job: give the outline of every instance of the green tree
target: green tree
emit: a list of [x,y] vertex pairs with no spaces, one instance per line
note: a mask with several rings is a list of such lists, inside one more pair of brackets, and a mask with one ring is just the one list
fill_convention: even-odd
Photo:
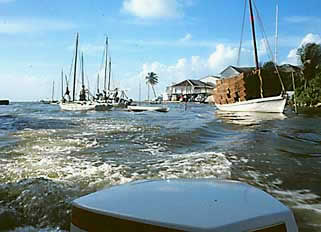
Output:
[[156,73],[152,72],[150,72],[150,74],[149,72],[145,78],[146,80],[146,84],[149,86],[151,86],[155,97],[156,99],[156,93],[154,87],[158,82],[158,77]]
[[300,87],[296,89],[295,93],[296,99],[298,104],[304,106],[313,106],[319,103],[321,103],[321,72],[314,77],[314,78],[309,81],[309,85],[307,87],[301,86]]
[[303,67],[304,85],[298,86],[295,92],[296,100],[299,105],[308,106],[313,106],[321,102],[321,45],[313,43],[308,43],[297,50],[297,55],[299,56],[299,60]]
[[316,75],[320,72],[321,68],[321,46],[320,44],[312,43],[307,43],[309,44],[302,45],[302,47],[297,50],[297,55],[299,56],[299,60],[303,67],[303,71],[305,83],[305,88],[306,88],[309,81],[316,77]]

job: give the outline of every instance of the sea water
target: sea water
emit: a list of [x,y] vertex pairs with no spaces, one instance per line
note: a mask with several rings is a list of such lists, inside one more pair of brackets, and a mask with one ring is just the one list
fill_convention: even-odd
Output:
[[81,196],[111,186],[143,179],[188,178],[209,178],[238,180],[259,188],[269,193],[292,209],[301,232],[321,231],[321,115],[294,114],[289,108],[284,114],[234,113],[223,113],[216,110],[215,106],[196,104],[167,104],[170,109],[169,113],[149,112],[134,113],[121,110],[115,110],[104,112],[62,112],[57,105],[50,105],[35,103],[13,103],[8,106],[0,106],[0,224],[0,230],[9,231],[40,231],[45,232],[58,231],[68,231],[71,218],[71,201]]

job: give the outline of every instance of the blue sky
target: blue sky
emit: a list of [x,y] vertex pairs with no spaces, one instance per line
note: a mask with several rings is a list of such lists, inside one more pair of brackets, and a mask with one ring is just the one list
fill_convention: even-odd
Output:
[[[34,101],[51,97],[52,82],[56,81],[56,98],[60,97],[60,73],[62,68],[69,74],[73,53],[76,32],[80,32],[80,48],[84,52],[85,70],[90,89],[94,91],[97,73],[101,71],[101,67],[105,36],[108,35],[110,44],[109,49],[112,60],[112,86],[127,89],[129,97],[137,99],[139,82],[143,85],[146,72],[155,71],[159,77],[159,84],[155,87],[158,93],[164,92],[166,86],[184,79],[198,79],[204,76],[217,74],[228,65],[236,65],[241,29],[244,4],[243,0],[103,0],[90,1],[62,0],[0,0],[0,98],[8,98],[14,101]],[[301,45],[308,42],[321,42],[320,34],[321,28],[321,0],[294,1],[290,0],[279,0],[279,25],[278,62],[296,64],[295,50]],[[256,0],[256,5],[259,11],[271,48],[274,49],[275,18],[276,0]],[[253,65],[250,28],[247,14],[241,60],[243,66]],[[270,59],[258,25],[257,27],[260,61],[264,62]],[[146,96],[146,88],[143,88],[143,95]]]

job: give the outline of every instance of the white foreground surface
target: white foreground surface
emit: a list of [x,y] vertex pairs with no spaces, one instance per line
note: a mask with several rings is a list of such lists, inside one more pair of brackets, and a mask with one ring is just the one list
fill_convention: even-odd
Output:
[[[94,213],[99,219],[99,215],[103,215],[107,217],[111,217],[173,229],[185,231],[242,232],[253,231],[283,224],[286,226],[287,232],[297,232],[298,230],[292,212],[280,202],[268,194],[256,188],[240,182],[206,179],[174,179],[167,180],[139,181],[102,190],[77,199],[73,202],[73,206],[86,211]],[[71,227],[71,232],[86,231],[72,224]],[[116,231],[117,228],[106,228],[106,231]],[[94,217],[90,219],[94,222]]]

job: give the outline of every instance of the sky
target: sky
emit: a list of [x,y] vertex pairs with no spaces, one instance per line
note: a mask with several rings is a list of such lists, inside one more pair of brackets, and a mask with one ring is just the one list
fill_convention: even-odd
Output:
[[[69,77],[71,73],[71,65],[74,54],[76,32],[79,33],[80,50],[84,55],[84,65],[87,85],[91,91],[95,93],[98,72],[103,77],[103,56],[105,36],[109,37],[109,52],[112,62],[112,77],[111,86],[125,89],[129,98],[138,99],[140,82],[142,91],[142,98],[146,98],[147,90],[144,78],[148,72],[155,72],[158,76],[159,82],[155,87],[157,94],[162,94],[167,86],[185,79],[198,79],[210,75],[218,75],[227,65],[237,65],[237,61],[245,0],[100,0],[85,1],[68,0],[0,0],[0,99],[9,99],[13,101],[37,101],[51,98],[53,82],[55,82],[55,98],[61,98],[61,70]],[[321,0],[296,1],[292,0],[254,0],[259,13],[255,18],[260,64],[270,60],[273,56],[275,45],[276,6],[278,1],[279,9],[277,54],[279,64],[288,63],[297,64],[296,49],[309,42],[321,43]],[[254,66],[251,32],[247,8],[240,60],[240,66]],[[265,41],[263,34],[267,37],[269,47]],[[104,86],[100,78],[100,90]],[[72,80],[68,78],[70,87]]]

